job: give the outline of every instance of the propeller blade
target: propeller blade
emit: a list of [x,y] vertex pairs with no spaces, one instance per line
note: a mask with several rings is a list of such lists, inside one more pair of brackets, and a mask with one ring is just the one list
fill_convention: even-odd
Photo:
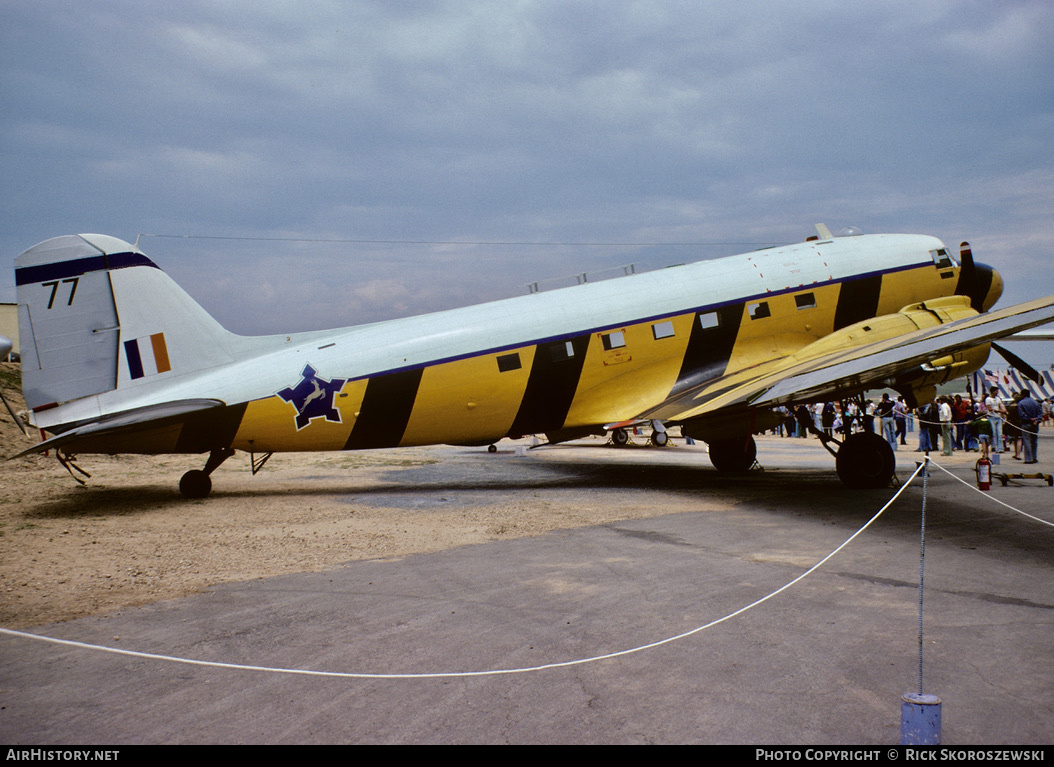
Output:
[[973,297],[977,284],[977,270],[969,243],[964,241],[960,246],[960,271],[958,283],[955,291],[956,295],[971,297],[971,304],[976,310],[981,311],[979,306],[974,305],[978,301]]
[[991,347],[997,351],[1000,355],[1026,378],[1037,384],[1041,382],[1041,376],[1034,368],[1018,356],[1004,347],[992,342]]

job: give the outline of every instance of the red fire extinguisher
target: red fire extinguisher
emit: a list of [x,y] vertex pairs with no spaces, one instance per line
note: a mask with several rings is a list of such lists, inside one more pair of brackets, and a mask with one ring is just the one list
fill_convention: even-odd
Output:
[[977,461],[975,467],[977,478],[977,483],[980,490],[986,491],[990,490],[991,478],[991,470],[992,464],[986,455],[982,455]]

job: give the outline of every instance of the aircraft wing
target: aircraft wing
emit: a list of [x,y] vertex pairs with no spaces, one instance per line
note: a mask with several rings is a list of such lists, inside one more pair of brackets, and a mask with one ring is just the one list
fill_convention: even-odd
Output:
[[1022,330],[1054,321],[1054,295],[1045,298],[927,328],[805,360],[790,358],[774,369],[744,370],[707,382],[673,397],[647,416],[671,420],[684,420],[739,407],[774,407],[783,404],[837,399],[863,390],[890,387],[896,382],[925,376],[940,369],[943,358],[975,348]]
[[1053,328],[1029,330],[1023,331],[1002,339],[1006,341],[1054,341],[1054,327]]
[[110,438],[144,430],[178,430],[184,421],[191,415],[225,405],[222,401],[214,399],[189,399],[161,403],[120,412],[76,425],[51,438],[37,444],[11,457],[15,458],[64,446],[70,443],[98,437]]

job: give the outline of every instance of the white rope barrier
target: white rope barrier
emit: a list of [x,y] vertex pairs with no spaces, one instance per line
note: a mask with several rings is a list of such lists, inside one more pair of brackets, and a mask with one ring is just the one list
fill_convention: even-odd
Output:
[[993,501],[1017,513],[1029,518],[1042,524],[1054,527],[1054,523],[1034,516],[1014,507],[1007,503],[997,498],[989,492],[983,491],[954,474],[949,470],[938,463],[931,458],[930,463],[956,480],[984,497]]
[[[1000,416],[1005,437],[1005,430],[1007,426],[1018,429],[1022,435],[1029,434],[1041,435],[1040,426],[1039,424],[1034,431],[1020,424],[1013,424],[1004,416]],[[978,414],[974,417],[963,421],[954,420],[949,423],[954,427],[977,424],[985,415]],[[916,424],[920,426],[941,427],[945,422],[925,420],[919,417],[912,418]]]

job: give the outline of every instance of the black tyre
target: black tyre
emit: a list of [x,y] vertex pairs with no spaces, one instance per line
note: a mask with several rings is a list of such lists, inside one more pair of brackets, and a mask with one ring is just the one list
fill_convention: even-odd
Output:
[[185,473],[181,479],[179,485],[180,492],[185,498],[192,499],[199,499],[207,497],[210,494],[212,485],[211,478],[204,471],[198,470],[192,470]]
[[836,456],[836,470],[841,481],[848,487],[856,489],[879,489],[888,487],[895,471],[895,459],[893,450],[885,439],[877,434],[865,431],[852,435],[845,440]]
[[741,473],[749,470],[756,460],[756,443],[752,436],[741,438],[716,441],[708,443],[709,454],[711,462],[718,471],[729,473]]

